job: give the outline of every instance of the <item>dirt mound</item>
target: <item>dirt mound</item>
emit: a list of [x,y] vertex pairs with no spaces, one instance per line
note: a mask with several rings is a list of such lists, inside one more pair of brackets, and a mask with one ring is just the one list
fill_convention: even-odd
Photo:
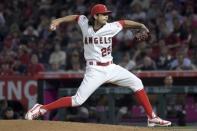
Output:
[[37,120],[33,121],[19,120],[1,120],[0,123],[0,131],[194,131],[194,129],[189,129],[183,128],[185,129],[169,127],[167,128],[152,128],[140,127],[128,126],[110,125],[97,124],[83,123],[64,122],[50,121],[43,121]]

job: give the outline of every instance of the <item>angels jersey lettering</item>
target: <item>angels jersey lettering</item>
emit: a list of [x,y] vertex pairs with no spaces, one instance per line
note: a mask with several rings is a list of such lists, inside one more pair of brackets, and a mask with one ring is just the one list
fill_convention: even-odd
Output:
[[85,37],[84,40],[84,44],[108,44],[112,43],[112,37]]
[[114,36],[121,31],[123,27],[122,26],[117,20],[117,22],[107,23],[97,31],[94,31],[93,27],[88,24],[88,20],[86,16],[82,15],[81,14],[78,18],[78,23],[82,31],[83,36],[84,50],[84,56],[86,60],[95,60],[101,62],[105,62],[112,61],[113,58],[111,54],[112,50],[112,37]]

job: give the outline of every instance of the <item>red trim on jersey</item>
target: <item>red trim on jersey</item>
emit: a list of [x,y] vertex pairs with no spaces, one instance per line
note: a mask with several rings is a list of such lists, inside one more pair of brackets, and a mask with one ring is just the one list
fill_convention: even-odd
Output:
[[76,18],[77,23],[78,21],[80,16],[79,14]]
[[119,20],[121,21],[117,21],[122,25],[123,28],[125,24],[125,21],[123,20]]

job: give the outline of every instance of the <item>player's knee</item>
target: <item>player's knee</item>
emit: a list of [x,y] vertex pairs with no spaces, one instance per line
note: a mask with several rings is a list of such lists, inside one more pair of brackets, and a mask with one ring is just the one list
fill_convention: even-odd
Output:
[[81,98],[81,97],[76,94],[77,95],[72,96],[72,105],[73,107],[80,106],[85,102],[85,100]]
[[141,79],[137,78],[136,79],[134,85],[133,91],[135,92],[136,91],[143,89],[144,87]]
[[143,84],[141,79],[137,78],[136,80],[136,84],[140,86],[138,87],[143,87]]

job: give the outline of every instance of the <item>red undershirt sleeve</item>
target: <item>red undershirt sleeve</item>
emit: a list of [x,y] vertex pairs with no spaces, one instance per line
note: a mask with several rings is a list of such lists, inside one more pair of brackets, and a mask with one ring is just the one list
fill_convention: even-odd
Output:
[[76,22],[78,22],[80,16],[79,14],[76,18]]
[[119,20],[121,21],[117,21],[122,25],[123,28],[125,24],[125,21],[123,20]]

